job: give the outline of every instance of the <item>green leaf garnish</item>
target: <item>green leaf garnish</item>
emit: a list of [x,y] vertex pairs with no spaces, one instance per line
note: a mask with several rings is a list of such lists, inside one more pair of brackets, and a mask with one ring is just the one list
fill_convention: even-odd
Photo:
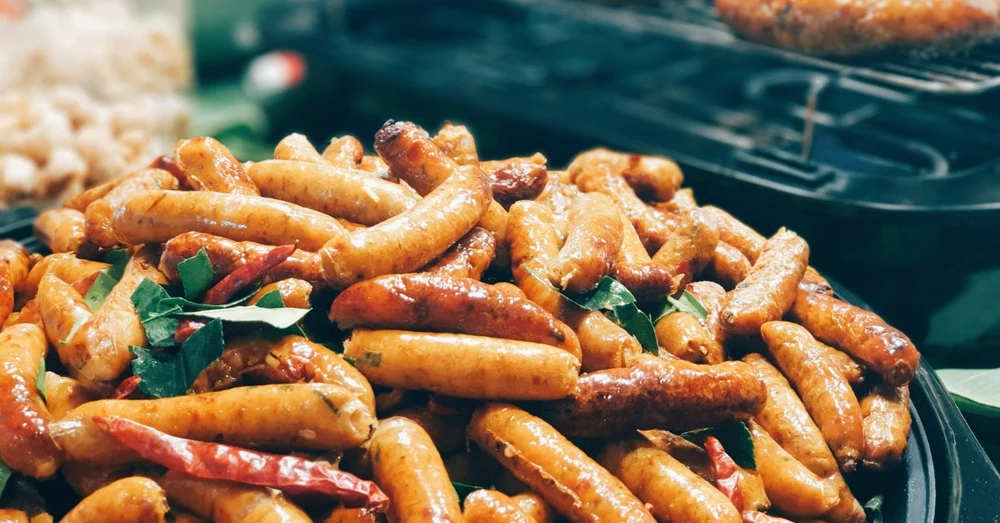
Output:
[[46,380],[45,376],[46,372],[46,367],[44,358],[41,359],[35,382],[36,389],[44,401],[45,397],[45,390]]
[[575,295],[571,295],[564,292],[562,293],[584,309],[593,311],[598,310],[612,310],[616,307],[635,303],[636,299],[628,289],[613,277],[606,276],[601,279],[596,288],[586,293]]
[[676,299],[670,296],[667,297],[667,302],[662,309],[656,316],[654,322],[658,321],[668,314],[679,311],[691,314],[703,319],[707,318],[707,311],[694,295],[685,289],[680,298]]
[[884,502],[884,494],[877,494],[870,499],[863,505],[867,518],[868,523],[883,523],[883,517],[882,510]]
[[79,315],[75,318],[74,323],[69,332],[65,338],[59,341],[60,344],[64,345],[70,342],[75,336],[81,327],[86,323],[89,318],[88,316]]
[[232,322],[261,322],[279,329],[289,328],[302,319],[311,309],[289,308],[274,309],[255,306],[237,306],[232,308],[189,312],[178,312],[177,316],[193,316],[216,319]]
[[285,305],[278,290],[272,290],[260,298],[255,305],[262,308],[276,309],[285,307]]
[[740,467],[751,470],[756,470],[753,442],[749,428],[745,422],[735,422],[712,428],[694,430],[682,433],[681,437],[703,446],[704,439],[709,436],[715,436],[723,446],[726,451]]
[[6,465],[3,461],[0,461],[0,495],[2,495],[8,481],[12,475],[12,471]]
[[936,373],[962,410],[986,417],[995,418],[1000,418],[1000,369],[938,369]]
[[257,289],[238,299],[228,303],[217,305],[204,304],[181,297],[176,297],[172,296],[165,299],[160,302],[164,305],[186,307],[201,310],[211,310],[231,308],[246,302],[256,293]]
[[177,268],[183,289],[185,298],[192,300],[196,300],[202,297],[209,287],[211,283],[213,274],[211,261],[208,256],[207,251],[204,247],[197,252],[195,256],[188,258],[178,263]]
[[655,331],[654,325],[649,315],[640,310],[634,302],[616,306],[609,312],[605,314],[613,321],[635,337],[640,343],[644,349],[655,355],[659,356],[658,346],[658,342]]
[[83,298],[86,303],[92,312],[96,312],[98,310],[114,287],[120,281],[109,274],[109,269],[104,269],[99,274]]
[[468,495],[477,490],[487,489],[488,487],[479,486],[462,483],[460,482],[452,481],[452,484],[457,496],[458,496],[460,502],[464,502],[464,500]]
[[[122,270],[130,257],[127,249],[116,249],[105,253],[105,262],[113,265],[122,267]],[[116,274],[111,275],[117,279],[120,279],[122,274],[120,271]]]
[[174,345],[174,337],[179,321],[174,315],[182,312],[182,308],[178,305],[173,305],[164,301],[171,298],[164,288],[148,278],[144,278],[131,296],[131,300],[139,315],[146,333],[149,345],[153,347],[168,347]]
[[224,344],[222,322],[217,318],[192,334],[181,346],[179,351],[172,355],[159,351],[153,351],[137,347],[130,347],[131,352],[137,357],[132,361],[133,374],[140,377],[139,388],[145,393],[158,398],[179,396],[185,394],[199,374],[222,354]]

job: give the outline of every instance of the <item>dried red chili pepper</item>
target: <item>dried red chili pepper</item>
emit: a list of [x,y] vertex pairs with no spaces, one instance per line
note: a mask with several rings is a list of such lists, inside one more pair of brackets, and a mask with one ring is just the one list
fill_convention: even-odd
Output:
[[274,247],[264,255],[250,260],[244,265],[232,272],[207,291],[204,297],[203,303],[211,305],[223,305],[239,292],[256,284],[265,276],[268,271],[288,258],[297,249],[296,244]]
[[364,508],[384,512],[390,500],[373,482],[362,480],[325,462],[312,461],[301,457],[270,454],[222,444],[195,441],[173,436],[127,419],[113,416],[94,416],[93,422],[121,443],[149,461],[199,478],[225,480],[278,489],[291,494],[320,494],[328,496],[350,508]]
[[709,457],[714,475],[715,475],[717,488],[727,496],[739,512],[743,512],[743,498],[739,486],[739,470],[734,460],[727,454],[719,440],[713,436],[707,436],[704,442],[704,447]]
[[175,343],[180,344],[184,343],[190,336],[200,329],[207,325],[208,322],[195,319],[182,319],[179,323],[176,331],[175,332]]
[[82,296],[86,295],[90,288],[100,275],[102,273],[99,271],[80,279],[72,283],[72,287]]
[[125,399],[134,394],[138,389],[138,385],[141,381],[140,376],[133,375],[123,380],[116,389],[113,396],[114,399]]

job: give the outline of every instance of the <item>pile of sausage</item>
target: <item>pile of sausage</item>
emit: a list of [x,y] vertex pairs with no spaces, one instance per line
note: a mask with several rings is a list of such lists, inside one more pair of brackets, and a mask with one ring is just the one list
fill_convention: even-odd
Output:
[[[270,160],[242,164],[211,137],[186,140],[150,167],[87,191],[38,217],[36,233],[55,254],[42,258],[9,241],[1,244],[0,299],[0,459],[17,473],[40,481],[59,475],[83,498],[63,521],[365,521],[491,521],[861,522],[866,516],[843,477],[859,468],[884,469],[900,461],[910,432],[908,385],[920,359],[911,341],[874,314],[841,301],[808,262],[808,244],[788,229],[766,238],[718,208],[698,205],[673,161],[598,149],[580,154],[565,171],[548,170],[543,155],[483,162],[466,127],[448,124],[433,137],[413,123],[389,121],[375,136],[375,155],[367,155],[354,137],[334,138],[321,154],[300,134],[283,139]],[[206,250],[216,282],[291,242],[297,250],[263,274],[264,289],[277,289],[286,305],[330,312],[326,330],[343,335],[342,352],[301,336],[250,329],[228,330],[223,355],[202,370],[185,396],[152,399],[128,390],[132,346],[147,346],[146,331],[129,297],[144,279],[178,286],[180,262]],[[389,499],[385,512],[340,506],[248,484],[205,479],[153,466],[102,430],[111,415],[178,437],[325,459],[377,485]],[[614,314],[582,308],[576,300],[610,278],[620,282],[648,312],[674,298],[697,299],[705,313],[678,306],[655,320],[658,354],[645,349]],[[756,470],[736,466],[714,437],[696,445],[680,433],[746,422]],[[95,312],[81,298],[105,265],[102,253],[123,247],[133,254],[119,281]],[[35,384],[40,363],[51,352],[49,367],[42,396]],[[460,501],[454,484],[483,485]],[[6,511],[7,520],[26,521],[40,513]]]

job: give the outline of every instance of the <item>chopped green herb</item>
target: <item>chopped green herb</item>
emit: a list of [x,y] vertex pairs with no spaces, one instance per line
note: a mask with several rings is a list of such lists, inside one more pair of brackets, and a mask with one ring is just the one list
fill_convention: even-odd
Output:
[[649,315],[639,309],[634,302],[616,306],[606,315],[613,321],[635,337],[640,343],[644,349],[655,355],[659,355],[659,348],[654,325]]
[[91,311],[96,312],[119,281],[109,274],[109,269],[105,269],[100,272],[95,280],[88,290],[83,298]]
[[751,470],[756,470],[753,441],[748,427],[745,422],[735,422],[712,428],[694,430],[682,433],[682,437],[697,444],[702,445],[706,437],[713,436],[717,438],[727,452],[739,466]]
[[88,316],[78,315],[75,319],[74,323],[69,332],[65,338],[59,341],[60,344],[64,345],[70,342],[75,336],[81,327],[87,322]]
[[289,328],[302,319],[311,309],[288,308],[272,309],[255,306],[238,306],[225,309],[220,309],[177,313],[181,316],[195,316],[222,320],[232,322],[262,322],[279,329]]
[[46,380],[45,376],[46,372],[46,367],[44,358],[41,359],[35,382],[36,388],[43,400],[45,399]]
[[357,358],[352,358],[353,361],[348,361],[357,368],[360,365],[365,365],[373,367],[379,367],[381,363],[382,357],[382,353],[365,351],[361,357]]
[[330,398],[323,393],[318,391],[315,392],[335,415],[339,415],[339,410]]
[[276,309],[285,307],[285,305],[278,290],[272,290],[260,298],[255,305],[258,307]]
[[213,275],[212,265],[206,250],[203,246],[194,256],[186,259],[178,263],[177,267],[184,293],[185,298],[192,300],[196,300],[201,298],[210,286]]
[[179,396],[185,394],[199,374],[222,354],[224,343],[222,322],[214,319],[204,327],[194,332],[181,346],[179,351],[172,355],[162,352],[136,347],[129,348],[136,357],[132,363],[133,374],[140,377],[139,389],[152,396],[161,398]]
[[[128,249],[116,249],[105,253],[105,262],[114,265],[120,265],[122,269],[129,258]],[[117,279],[120,279],[121,273],[115,275],[111,275]]]
[[165,289],[148,278],[143,280],[133,293],[131,299],[139,315],[146,332],[150,347],[166,347],[174,345],[174,336],[180,321],[172,315],[182,312],[182,308],[178,305],[174,305],[166,302],[170,297]]
[[702,319],[707,318],[707,311],[704,307],[693,294],[685,290],[679,299],[668,296],[667,301],[662,310],[656,316],[654,321],[658,321],[668,314],[678,311],[690,313]]
[[238,299],[228,303],[217,305],[204,304],[181,297],[176,297],[172,296],[165,299],[161,302],[164,305],[187,307],[199,310],[211,310],[231,308],[246,302],[256,293],[257,289],[254,289],[253,291]]

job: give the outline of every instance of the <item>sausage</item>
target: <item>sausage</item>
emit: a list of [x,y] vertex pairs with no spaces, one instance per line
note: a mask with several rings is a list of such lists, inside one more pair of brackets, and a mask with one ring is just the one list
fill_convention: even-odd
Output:
[[465,523],[535,523],[534,519],[524,512],[512,498],[496,490],[480,489],[469,494],[464,501],[463,519]]
[[493,196],[502,206],[507,207],[520,200],[530,200],[536,198],[545,188],[548,176],[546,165],[547,160],[543,155],[538,153],[528,158],[512,158],[505,160],[480,162],[479,165],[489,177]]
[[[308,140],[304,135],[297,133],[292,133],[285,137],[276,145],[273,156],[275,160],[286,160],[290,161],[323,164],[327,163],[325,159]],[[248,171],[252,170],[254,166],[251,166]],[[253,164],[258,166],[260,162]]]
[[703,321],[703,325],[709,333],[713,334],[720,352],[716,353],[710,352],[716,346],[705,346],[710,351],[706,356],[708,363],[715,364],[726,360],[725,345],[726,338],[720,315],[726,298],[726,291],[717,283],[706,281],[698,281],[688,285],[687,289],[702,305],[706,310],[707,314]]
[[15,293],[20,291],[24,287],[29,275],[30,263],[29,254],[26,248],[19,243],[12,240],[0,240],[0,324],[4,323],[13,311],[15,304]]
[[832,367],[838,370],[847,380],[853,387],[864,382],[864,370],[861,365],[847,354],[817,340],[817,345],[822,351]]
[[703,217],[697,208],[688,213],[680,215],[677,226],[674,232],[652,257],[653,261],[666,267],[670,273],[676,276],[684,275],[680,286],[686,285],[708,265],[719,240],[718,232],[714,224]]
[[536,523],[551,523],[555,520],[556,516],[551,506],[539,495],[531,491],[527,491],[510,497],[518,506],[525,513]]
[[379,514],[364,508],[351,509],[343,507],[336,507],[324,518],[318,519],[323,523],[378,523],[383,521]]
[[650,356],[642,358],[629,368],[598,371],[582,375],[577,383],[577,387],[569,397],[558,401],[538,404],[536,410],[562,433],[571,437],[609,437],[626,434],[639,429],[664,428],[683,430],[713,426],[726,422],[749,419],[762,407],[766,397],[765,386],[744,363],[727,362],[716,365],[697,365],[679,360],[668,360]]
[[71,410],[83,404],[97,399],[91,392],[84,388],[81,383],[71,378],[65,377],[52,372],[46,372],[45,379],[45,403],[52,420],[58,420]]
[[117,186],[123,180],[128,176],[123,176],[95,186],[74,195],[65,200],[62,204],[63,208],[84,212],[89,204],[101,198]]
[[[554,211],[552,214],[557,229],[563,235],[568,226],[567,219],[568,219],[569,209],[576,197],[582,193],[574,184],[561,182],[558,176],[560,172],[554,172],[548,178],[547,182],[542,192],[536,199],[537,202],[546,204]],[[564,237],[559,241],[564,241]],[[629,219],[626,215],[626,221]],[[627,222],[631,225],[631,221]]]
[[612,167],[615,173],[622,177],[642,199],[664,202],[671,200],[683,181],[683,176],[678,166],[671,160],[661,157],[646,155],[621,153],[602,148],[597,148],[578,155],[568,169],[570,176],[575,178],[575,173],[582,171],[596,164],[606,164]]
[[755,263],[765,247],[767,239],[762,235],[725,211],[713,206],[705,206],[701,209],[708,219],[716,222],[720,235],[720,240],[742,252],[751,263]]
[[0,523],[29,523],[29,517],[25,512],[14,509],[0,509]]
[[470,439],[483,450],[490,454],[515,476],[540,495],[560,513],[573,521],[628,521],[634,523],[655,521],[642,503],[616,478],[568,440],[549,424],[513,405],[493,402],[478,408],[474,413],[468,429]]
[[86,219],[83,213],[72,209],[57,208],[44,211],[34,220],[33,229],[35,237],[51,251],[55,253],[74,253],[78,251],[87,239],[86,226]]
[[112,521],[143,523],[164,523],[169,509],[164,491],[156,482],[148,478],[136,476],[119,480],[98,490],[85,498],[61,520],[61,523],[98,523]]
[[202,371],[191,385],[190,392],[195,394],[234,388],[247,385],[287,383],[323,383],[341,386],[352,393],[366,405],[371,413],[375,413],[375,399],[371,386],[358,370],[346,361],[342,356],[323,346],[312,342],[304,337],[292,335],[280,337],[264,338],[256,335],[227,343],[226,347],[221,356]]
[[708,267],[711,279],[717,282],[727,289],[733,289],[746,278],[751,268],[751,264],[744,254],[734,247],[724,242],[720,241],[713,252],[711,261]]
[[324,275],[328,283],[335,288],[344,288],[355,282],[383,274],[411,272],[420,268],[439,256],[469,231],[484,215],[491,199],[485,176],[477,166],[459,167],[446,181],[411,209],[370,228],[334,237],[319,251],[323,260]]
[[413,421],[426,431],[437,449],[442,455],[447,455],[463,449],[466,445],[465,426],[467,419],[463,416],[447,416],[434,413],[427,407],[418,407],[414,406],[398,411],[395,415]]
[[[205,248],[213,269],[213,283],[216,283],[225,276],[242,267],[248,262],[266,254],[272,247],[252,242],[239,242],[218,236],[196,232],[189,232],[174,237],[165,243],[158,269],[172,282],[176,283],[180,281],[177,269],[178,263],[196,255],[200,249]],[[315,286],[323,283],[321,261],[318,253],[297,249],[286,259],[268,271],[265,281],[278,281],[290,278],[302,279]]]
[[804,273],[808,262],[809,248],[805,241],[793,232],[783,229],[767,241],[760,257],[754,264],[746,278],[730,293],[721,315],[722,321],[726,332],[738,335],[756,335],[765,322],[779,320],[791,308],[796,296],[796,288]]
[[884,384],[878,384],[862,399],[860,404],[863,416],[864,432],[864,443],[863,464],[869,468],[880,470],[899,462],[907,445],[911,423],[909,393],[908,387],[891,387]]
[[75,374],[87,364],[88,355],[82,345],[82,333],[80,327],[92,317],[92,312],[78,292],[69,284],[62,281],[53,274],[49,273],[43,279],[36,299],[38,304],[46,336],[59,355],[60,360],[71,374]]
[[129,419],[175,436],[234,445],[283,450],[327,450],[358,446],[368,437],[374,419],[367,406],[351,391],[336,385],[312,383],[304,384],[263,385],[188,396],[147,400],[102,400],[83,404],[49,427],[57,444],[65,450],[69,460],[101,464],[136,462],[138,455],[122,446],[92,422],[94,416],[111,415]]
[[353,358],[358,369],[375,385],[425,390],[456,397],[486,399],[547,400],[565,397],[576,385],[580,364],[577,358],[563,350],[536,343],[456,334],[408,332],[391,330],[376,332],[356,328],[344,345],[344,355]]
[[622,243],[622,226],[618,211],[611,200],[602,194],[596,194],[581,194],[574,202],[570,210],[569,227],[566,242],[560,250],[551,269],[550,276],[554,284],[570,292],[580,293],[592,290],[604,276],[609,275]]
[[333,137],[322,153],[323,158],[332,165],[347,168],[358,168],[364,156],[364,149],[361,143],[353,136],[346,135],[342,137]]
[[833,296],[833,290],[831,284],[811,266],[807,268],[799,286],[799,292],[816,292]]
[[838,489],[832,481],[822,479],[812,472],[775,442],[759,425],[751,421],[749,425],[757,470],[763,481],[767,494],[773,505],[787,515],[798,517],[817,517],[825,514],[839,502]]
[[[398,183],[401,181],[389,171],[389,166],[383,159],[376,155],[364,155],[358,166],[358,168],[379,178]],[[415,193],[416,192],[402,181],[401,185]]]
[[479,165],[477,149],[474,137],[464,125],[454,125],[450,122],[446,122],[431,141],[445,154],[459,165]]
[[513,272],[518,285],[529,299],[540,305],[565,323],[577,333],[582,353],[582,369],[586,371],[622,367],[643,351],[636,339],[599,312],[581,310],[567,300],[547,283],[549,267],[557,254],[558,237],[554,228],[551,215],[544,205],[533,202],[523,201],[512,206],[510,235]]
[[247,196],[259,196],[259,191],[247,174],[244,167],[223,144],[211,137],[199,137],[180,141],[174,148],[174,158],[179,168],[184,174],[182,181],[186,187],[199,191],[209,191]]
[[176,190],[179,184],[177,178],[168,172],[160,169],[148,168],[127,176],[113,189],[103,197],[90,204],[87,208],[85,214],[86,237],[100,247],[109,248],[114,247],[118,242],[114,234],[113,227],[114,216],[131,197],[144,192],[159,190]]
[[270,489],[231,482],[196,478],[173,471],[169,471],[159,480],[171,504],[181,507],[204,519],[218,523],[238,523],[243,522],[266,523],[311,523],[312,519],[283,495]]
[[656,335],[660,348],[681,359],[694,363],[699,363],[705,361],[708,354],[721,354],[722,350],[714,336],[704,326],[701,319],[694,315],[683,311],[675,311],[664,316],[657,321],[655,325]]
[[697,523],[709,521],[735,523],[742,523],[740,514],[730,500],[712,484],[697,475],[667,453],[654,447],[650,443],[635,439],[631,439],[608,444],[599,461],[626,485],[634,494],[651,507],[651,512],[658,520],[676,523]]
[[804,405],[821,430],[825,439],[833,452],[842,470],[853,471],[864,447],[863,425],[860,407],[852,389],[844,376],[834,368],[805,328],[789,322],[767,322],[761,329],[761,334],[778,366],[801,396]]
[[264,285],[248,300],[248,305],[256,305],[261,298],[274,291],[278,292],[283,304],[287,307],[307,309],[311,307],[310,298],[313,288],[309,282],[300,279],[292,278],[288,278]]
[[359,327],[390,329],[424,330],[461,333],[546,344],[564,349],[579,359],[581,355],[580,346],[575,334],[543,308],[524,297],[511,295],[479,281],[427,274],[397,274],[384,276],[353,285],[339,295],[333,302],[329,317],[343,330]]
[[421,520],[461,523],[462,519],[458,498],[446,471],[441,457],[427,433],[416,423],[405,418],[393,417],[381,422],[373,434],[369,451],[372,461],[374,481],[389,497],[391,501],[387,516],[391,523]]
[[368,226],[375,225],[414,207],[421,199],[401,186],[372,176],[364,171],[333,166],[325,163],[311,163],[300,161],[269,160],[256,163],[248,169],[249,176],[260,189],[262,196],[284,201],[321,212],[327,215],[348,220]]
[[622,243],[613,266],[613,272],[616,278],[634,295],[641,300],[658,301],[671,294],[675,291],[674,277],[666,267],[652,261],[630,221],[623,213],[618,212],[622,225]]
[[51,418],[36,387],[36,378],[47,349],[45,334],[37,327],[30,324],[19,324],[6,329],[0,332],[0,398],[5,398],[0,404],[0,459],[14,470],[35,478],[47,478],[56,472],[61,462],[62,454],[50,436],[49,425]]
[[115,216],[113,226],[117,238],[122,244],[131,245],[165,242],[178,235],[192,231],[213,234],[239,241],[251,241],[274,245],[286,244],[289,239],[297,239],[299,248],[316,251],[331,238],[347,234],[346,229],[333,218],[318,212],[282,201],[260,197],[210,192],[150,191],[133,196]]
[[806,328],[817,339],[840,349],[863,363],[878,374],[890,385],[899,386],[906,384],[911,380],[919,364],[920,354],[907,336],[898,330],[888,325],[875,313],[861,309],[828,295],[814,293],[799,293],[791,310],[791,317]]
[[479,227],[475,227],[437,259],[420,271],[424,272],[458,278],[465,278],[480,279],[493,260],[497,249],[497,242],[493,234],[485,229]]
[[50,272],[58,278],[66,282],[74,282],[90,276],[110,266],[105,263],[81,259],[70,253],[60,253],[47,256],[31,268],[17,295],[18,302],[26,302],[37,295],[39,285],[43,277]]

